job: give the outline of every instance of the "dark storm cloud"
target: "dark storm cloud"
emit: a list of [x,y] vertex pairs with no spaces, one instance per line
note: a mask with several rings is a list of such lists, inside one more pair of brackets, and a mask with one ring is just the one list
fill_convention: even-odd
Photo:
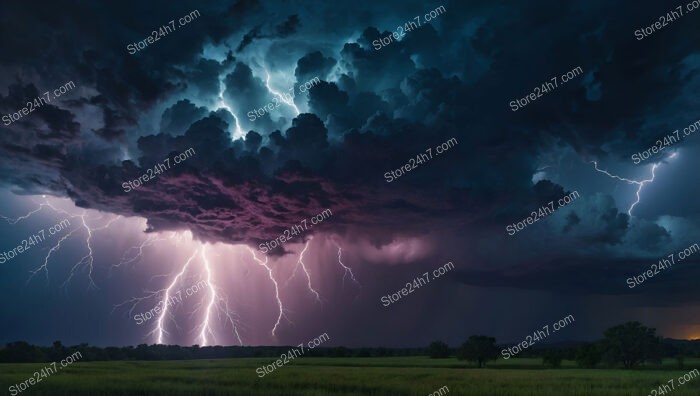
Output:
[[[689,78],[679,71],[696,67],[686,57],[695,49],[687,38],[698,32],[696,23],[675,24],[666,38],[677,44],[662,48],[658,37],[637,43],[632,34],[637,25],[660,15],[660,6],[626,8],[607,2],[542,3],[547,7],[486,2],[446,2],[446,15],[386,46],[375,50],[373,42],[390,34],[391,25],[357,26],[353,18],[325,3],[294,10],[252,0],[199,8],[202,17],[132,56],[125,51],[126,44],[142,39],[154,28],[195,8],[184,4],[153,17],[135,18],[117,4],[101,10],[79,5],[76,17],[51,9],[66,20],[75,43],[65,50],[54,37],[45,53],[16,46],[16,40],[0,49],[11,54],[2,64],[13,70],[50,68],[44,85],[57,86],[76,75],[85,91],[78,93],[102,113],[86,115],[86,108],[55,108],[51,114],[36,113],[29,122],[47,122],[36,132],[49,140],[11,138],[30,125],[13,124],[2,138],[4,182],[32,189],[29,180],[40,180],[39,187],[71,197],[84,206],[148,218],[151,230],[189,228],[201,239],[234,242],[258,242],[274,237],[295,221],[331,207],[335,216],[321,230],[344,232],[351,223],[355,231],[377,241],[434,228],[453,233],[456,239],[485,230],[486,237],[503,234],[502,227],[546,201],[563,196],[566,188],[552,183],[531,184],[541,152],[571,147],[586,158],[625,156],[613,146],[641,147],[650,130],[643,128],[653,117],[654,124],[675,124],[668,117],[675,112],[666,98],[675,97],[673,105],[689,106],[693,98],[682,88]],[[562,213],[551,229],[604,255],[644,244],[647,252],[660,252],[673,236],[656,224],[632,227],[629,218],[607,195],[587,197]],[[274,101],[264,82],[253,73],[252,57],[266,55],[263,37],[299,52],[299,57],[287,60],[295,74],[295,87],[318,75],[323,81],[295,99],[310,111],[290,121],[265,114],[253,123],[245,113]],[[95,138],[108,145],[127,139],[135,145],[134,159],[122,162],[118,152],[87,162],[78,147],[69,150],[65,144]],[[193,146],[198,154],[135,191],[123,193],[121,183],[141,176],[148,167]],[[584,74],[515,113],[507,102],[524,96],[537,86],[580,65]],[[400,168],[417,155],[454,137],[460,144],[389,184],[383,179],[384,172]],[[508,275],[523,246],[509,240],[494,275],[469,281],[488,285]],[[218,95],[220,77],[224,79],[224,98],[234,108],[246,138],[231,143],[234,118],[225,110],[202,107]],[[46,9],[34,15],[16,4],[11,6],[27,25],[38,26],[30,38],[34,43],[57,21],[44,26]],[[217,45],[225,60],[200,59],[203,45]],[[138,129],[152,111],[161,129],[146,133]],[[317,26],[307,22],[307,16],[323,11],[333,16]],[[541,267],[532,266],[516,275],[547,288],[533,280]],[[549,247],[555,254],[566,249],[575,254],[580,247],[562,244]],[[81,126],[94,117],[104,124],[92,131]],[[111,34],[91,36],[99,21]],[[7,113],[22,104],[15,99],[2,105]],[[17,173],[19,162],[33,162],[26,174]],[[78,23],[77,16],[92,13],[94,22]],[[563,261],[561,272],[576,264]],[[357,42],[345,41],[356,31]],[[32,73],[21,74],[24,83]],[[429,11],[423,4],[414,9]]]
[[292,15],[287,18],[287,20],[273,28],[273,32],[269,33],[263,33],[262,30],[263,26],[261,25],[256,26],[243,36],[240,43],[236,49],[237,52],[242,51],[255,40],[263,38],[271,39],[280,38],[285,38],[295,33],[299,27],[301,23],[298,15]]
[[296,81],[305,82],[317,76],[325,76],[330,72],[332,67],[336,65],[337,61],[331,57],[326,57],[319,51],[316,51],[309,53],[302,57],[297,62],[297,66],[295,70]]
[[[280,127],[282,123],[273,121],[266,106],[273,106],[280,101],[272,94],[267,89],[264,81],[259,78],[253,76],[251,68],[247,65],[243,63],[236,63],[234,70],[225,76],[224,81],[225,89],[224,94],[224,98],[236,108],[242,110],[239,114],[239,122],[245,130],[262,129],[270,131]],[[263,109],[258,113],[252,113],[254,117],[249,117],[248,112]]]
[[300,19],[298,15],[290,15],[285,22],[281,24],[276,26],[275,29],[277,37],[284,38],[289,36],[293,34],[298,30],[301,23]]
[[[645,295],[650,297],[645,303],[654,306],[673,300],[685,304],[700,301],[698,295],[688,299],[688,292],[694,288],[693,279],[700,275],[700,271],[697,267],[698,260],[688,260],[670,270],[658,272],[651,277],[645,276],[646,280],[630,289],[627,279],[639,276],[652,269],[651,265],[658,263],[658,260],[633,260],[613,259],[602,262],[599,257],[563,257],[545,261],[522,262],[522,266],[538,270],[519,274],[517,269],[508,272],[473,270],[460,271],[455,277],[464,284],[486,287],[500,287],[531,290],[549,290],[566,294],[637,295]],[[661,296],[667,296],[661,301],[653,301]],[[677,293],[680,289],[683,293]]]
[[196,121],[204,117],[208,112],[205,107],[198,107],[186,99],[185,100],[181,100],[163,112],[161,123],[161,131],[168,134],[177,135],[184,133],[186,129]]
[[241,51],[255,40],[255,39],[263,37],[261,33],[261,26],[256,26],[244,35],[240,43],[236,49],[237,53]]

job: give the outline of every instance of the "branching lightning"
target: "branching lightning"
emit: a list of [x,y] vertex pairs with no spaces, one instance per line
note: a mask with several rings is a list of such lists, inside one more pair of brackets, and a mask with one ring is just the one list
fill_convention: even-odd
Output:
[[362,287],[358,281],[356,279],[353,273],[351,268],[344,265],[341,259],[342,252],[342,248],[336,243],[335,244],[338,249],[338,261],[339,265],[343,268],[344,272],[343,277],[343,284],[344,286],[345,279],[348,274],[349,274],[351,279],[355,284],[361,288]]
[[93,288],[98,289],[92,277],[93,267],[94,262],[93,251],[91,243],[92,237],[92,230],[87,224],[85,218],[85,213],[79,216],[83,227],[87,231],[86,244],[88,252],[85,256],[72,267],[69,275],[67,279],[63,283],[62,287],[66,288],[69,284],[78,269],[82,266],[87,269],[88,273],[88,279],[89,281],[88,288],[92,287]]
[[305,274],[307,281],[307,287],[310,293],[314,295],[317,302],[321,303],[320,293],[312,287],[310,273],[303,261],[303,256],[307,249],[312,238],[310,238],[306,243],[303,249],[299,255],[298,261],[292,274],[285,283],[285,286],[294,278],[298,269],[301,268]]
[[84,229],[86,234],[85,243],[87,250],[87,254],[81,258],[78,262],[73,265],[67,279],[63,282],[62,287],[66,288],[78,270],[82,269],[87,270],[88,284],[88,288],[98,289],[92,277],[94,260],[92,245],[92,236],[93,231],[103,230],[109,227],[122,216],[116,216],[101,227],[95,228],[88,225],[86,212],[84,211],[80,214],[71,213],[63,209],[57,207],[50,203],[46,196],[42,196],[44,202],[40,203],[38,207],[24,215],[13,219],[4,216],[0,216],[10,224],[15,224],[18,222],[29,218],[47,206],[56,213],[59,213],[67,216],[71,219],[80,219],[80,226],[72,230],[58,239],[58,240],[49,250],[44,259],[43,264],[30,271],[30,275],[25,286],[40,272],[44,272],[48,284],[49,281],[49,261],[53,254],[61,248],[62,244],[77,232],[80,228]]
[[[632,216],[632,211],[636,205],[640,202],[641,198],[640,194],[645,185],[652,183],[655,179],[655,171],[659,164],[660,163],[654,163],[651,168],[651,178],[649,179],[638,181],[640,180],[633,180],[614,175],[605,170],[599,169],[596,161],[592,161],[593,165],[594,163],[595,170],[608,176],[615,179],[631,184],[637,185],[638,187],[636,191],[636,200],[630,206],[627,212],[629,216]],[[675,153],[669,157],[670,158],[675,157]]]
[[272,88],[270,84],[270,75],[267,69],[263,66],[263,69],[266,75],[266,86],[269,92],[278,97],[281,101],[289,106],[294,109],[296,115],[300,115],[300,111],[294,103],[293,100],[289,100],[285,98],[285,96],[280,93]]
[[160,238],[153,234],[148,236],[145,240],[140,243],[139,245],[131,247],[125,251],[119,263],[114,264],[110,267],[110,271],[116,268],[136,262],[140,262],[143,258],[144,249],[155,244],[155,243],[159,241],[164,241],[168,238]]
[[166,315],[169,315],[172,320],[174,318],[167,308],[170,303],[171,294],[178,283],[183,276],[198,253],[196,249],[186,262],[179,273],[175,276],[170,284],[166,289],[156,292],[158,294],[163,293],[163,297],[160,303],[162,307],[162,312],[157,321],[155,329],[152,333],[156,333],[156,339],[158,344],[163,344],[164,340],[163,336],[168,334],[164,324]]
[[[149,300],[158,300],[156,306],[160,307],[161,311],[156,320],[153,328],[146,336],[153,336],[156,344],[164,344],[170,334],[167,330],[168,323],[171,322],[179,328],[175,319],[173,302],[181,303],[183,299],[182,285],[187,273],[194,271],[193,263],[198,256],[203,268],[200,274],[207,291],[203,298],[204,302],[197,304],[195,310],[189,314],[192,316],[204,306],[202,322],[195,327],[198,334],[196,338],[203,346],[210,345],[210,340],[215,340],[215,335],[212,324],[215,310],[218,319],[231,324],[234,334],[240,345],[244,345],[238,330],[238,321],[235,314],[230,308],[227,297],[223,291],[216,286],[210,262],[207,253],[207,245],[197,242],[198,245],[176,274],[172,278],[167,287],[159,290],[146,292],[145,296],[132,298],[114,306],[115,309],[130,303],[129,316],[131,316],[138,305]],[[183,235],[176,233],[167,239],[176,242],[182,239]],[[186,291],[185,298],[190,297]]]
[[233,116],[235,123],[235,131],[233,137],[233,139],[244,137],[245,135],[244,131],[241,129],[240,124],[236,115],[233,110],[226,102],[224,97],[224,93],[226,89],[224,80],[226,72],[219,77],[219,92],[218,97],[217,110],[222,109],[222,108],[226,110]]
[[283,317],[291,323],[284,314],[285,310],[283,306],[279,291],[279,287],[271,269],[268,264],[268,259],[266,255],[264,262],[257,258],[253,249],[247,246],[246,247],[250,252],[253,258],[258,264],[266,269],[268,273],[269,278],[274,285],[275,295],[278,307],[278,316],[275,324],[271,332],[273,336],[276,336],[276,332],[279,325]]
[[199,331],[199,336],[202,346],[210,345],[208,335],[216,342],[214,332],[211,325],[212,317],[212,311],[216,310],[218,320],[223,321],[231,324],[232,329],[240,345],[244,345],[238,331],[238,321],[235,313],[231,310],[228,302],[228,298],[222,289],[216,286],[213,280],[211,265],[206,252],[208,246],[206,243],[201,250],[201,260],[206,279],[205,281],[209,294],[209,302],[197,304],[197,308],[189,315],[194,315],[201,307],[206,305],[206,309],[204,313],[204,318],[198,327]]
[[46,205],[47,204],[43,203],[41,205],[40,203],[38,208],[31,211],[24,215],[17,218],[10,218],[0,215],[0,219],[1,218],[5,220],[10,224],[12,225],[17,223],[17,222],[21,221],[30,217],[34,214],[38,212],[46,206]]
[[[119,262],[109,267],[110,271],[144,259],[145,249],[162,241],[169,241],[178,246],[193,244],[187,251],[186,261],[177,263],[177,269],[169,274],[157,275],[151,278],[164,277],[168,279],[159,290],[145,290],[142,296],[132,298],[114,306],[114,310],[126,306],[130,317],[136,313],[136,307],[148,307],[144,312],[152,311],[157,305],[161,308],[148,325],[146,336],[160,345],[172,341],[172,336],[167,330],[179,329],[177,317],[180,313],[173,302],[181,302],[184,295],[194,295],[180,288],[188,286],[191,279],[198,279],[203,286],[196,292],[201,293],[189,306],[195,309],[189,314],[194,323],[190,327],[195,341],[204,346],[215,344],[220,336],[219,326],[230,324],[236,340],[243,346],[238,317],[231,309],[227,295],[217,284],[217,275],[209,256],[212,248],[209,244],[192,240],[191,234],[183,241],[188,232],[160,232],[147,235],[142,241],[124,252]],[[50,267],[61,249],[72,239],[79,235],[84,235],[85,254],[70,267],[66,279],[60,287],[67,288],[82,271],[87,276],[88,288],[98,289],[94,279],[95,257],[95,232],[108,228],[123,217],[99,213],[95,215],[87,210],[64,209],[64,205],[55,204],[44,196],[41,202],[35,202],[38,206],[16,218],[1,216],[8,224],[16,224],[48,209],[71,220],[63,235],[56,235],[41,264],[32,270],[27,284],[37,275],[43,272],[48,284]],[[257,257],[255,251],[250,247],[243,245],[250,252],[254,261],[267,272],[267,276],[274,288],[274,298],[278,311],[271,331],[272,337],[277,337],[283,318],[291,324],[280,291],[280,286],[266,255],[263,259]],[[302,270],[306,279],[306,287],[318,302],[322,303],[321,295],[312,283],[311,272],[304,260],[312,238],[308,239],[300,252],[292,275],[285,285],[293,278],[298,270]],[[334,242],[338,250],[338,264],[343,272],[343,285],[347,277],[361,288],[351,268],[342,262],[342,248]]]

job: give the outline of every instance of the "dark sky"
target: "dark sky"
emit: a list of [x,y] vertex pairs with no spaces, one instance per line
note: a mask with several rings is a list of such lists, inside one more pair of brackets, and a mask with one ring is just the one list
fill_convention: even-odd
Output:
[[[572,314],[576,322],[546,341],[593,340],[606,328],[627,320],[640,320],[670,338],[700,338],[699,252],[681,261],[676,254],[700,241],[698,204],[699,132],[686,135],[682,131],[699,120],[700,10],[688,11],[685,2],[536,1],[532,2],[454,1],[280,1],[242,0],[209,2],[2,2],[0,13],[0,117],[13,115],[46,91],[51,101],[0,127],[1,256],[44,228],[47,239],[0,265],[0,340],[127,345],[152,342],[210,345],[298,344],[327,332],[332,346],[422,346],[437,338],[456,346],[471,334],[490,334],[500,342],[517,342],[536,329]],[[450,261],[455,268],[385,308],[380,299]],[[268,253],[259,246],[329,208],[333,215]],[[627,280],[672,253],[676,264],[631,289]],[[522,220],[554,200],[555,212],[511,235],[505,227]],[[677,131],[679,139],[660,153],[636,164],[631,157]],[[184,299],[168,305],[167,313],[138,325],[133,315],[149,311],[179,291]],[[635,31],[649,26],[680,4],[684,14],[641,40]],[[168,158],[172,167],[130,192],[122,188]],[[388,183],[385,173],[402,167],[430,148],[434,157]],[[539,90],[542,95],[519,108],[511,103]],[[49,228],[66,218],[71,225],[49,237]],[[577,198],[559,209],[556,201],[575,191]],[[192,155],[177,166],[172,158],[192,148]],[[133,46],[151,35],[159,39],[136,51]],[[404,36],[385,45],[378,41],[396,31]],[[435,148],[454,138],[452,148],[438,155]],[[75,85],[57,98],[52,92],[70,82]],[[540,91],[554,77],[558,86]],[[174,31],[160,31],[173,20]]]

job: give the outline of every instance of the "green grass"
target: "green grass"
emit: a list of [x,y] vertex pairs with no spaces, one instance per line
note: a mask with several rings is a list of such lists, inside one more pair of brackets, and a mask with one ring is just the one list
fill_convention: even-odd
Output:
[[[673,361],[665,361],[662,367],[652,366],[639,370],[578,369],[573,362],[565,361],[561,369],[547,369],[541,366],[541,360],[520,358],[492,362],[487,369],[466,368],[464,363],[453,359],[434,360],[423,357],[391,357],[387,358],[304,358],[296,359],[262,378],[258,378],[255,369],[274,360],[269,358],[150,362],[77,362],[45,379],[19,395],[209,395],[314,395],[427,395],[444,386],[449,388],[449,395],[557,395],[648,395],[651,390],[700,366],[700,359],[686,359],[686,369],[676,370]],[[27,379],[47,364],[0,364],[0,391],[8,393],[8,386]],[[700,376],[684,385],[677,384],[672,396],[700,395]]]

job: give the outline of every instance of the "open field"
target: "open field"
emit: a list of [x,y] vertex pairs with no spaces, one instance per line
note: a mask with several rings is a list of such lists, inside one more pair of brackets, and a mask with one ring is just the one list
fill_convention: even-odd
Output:
[[[651,366],[638,370],[577,369],[575,363],[564,361],[561,369],[544,369],[538,359],[519,359],[499,360],[485,369],[465,368],[465,364],[454,359],[433,360],[426,357],[390,357],[384,358],[298,358],[260,379],[254,369],[275,360],[270,358],[178,361],[77,362],[44,379],[19,395],[257,395],[347,395],[428,395],[447,385],[450,395],[648,395],[651,390],[700,366],[700,359],[687,359],[684,370],[678,370],[672,361],[665,361],[662,367]],[[24,381],[47,364],[0,364],[0,388],[5,395],[10,385]],[[700,376],[681,386],[676,379],[673,396],[700,395]]]

